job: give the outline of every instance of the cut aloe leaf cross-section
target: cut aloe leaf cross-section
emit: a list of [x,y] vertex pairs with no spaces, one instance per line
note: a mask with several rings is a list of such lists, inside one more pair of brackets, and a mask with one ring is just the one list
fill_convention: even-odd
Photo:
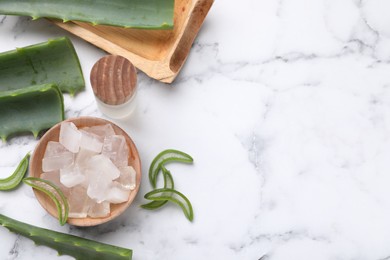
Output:
[[40,131],[51,127],[64,119],[64,112],[63,97],[61,92],[56,85],[49,84],[43,85],[33,86],[17,90],[11,91],[0,92],[0,136],[4,142],[12,134],[31,132],[36,136],[38,135]]
[[[46,42],[20,48],[8,52],[0,53],[0,91],[5,91],[18,89],[34,85],[49,84],[55,84],[60,88],[62,92],[66,92],[72,95],[84,89],[85,83],[77,54],[76,53],[74,47],[69,39],[65,37],[53,39]],[[18,4],[19,0],[14,2]],[[2,1],[0,0],[0,6]]]
[[[164,188],[169,189],[174,189],[174,183],[173,178],[169,170],[168,170],[163,166],[161,166],[164,178]],[[142,208],[152,210],[159,208],[165,205],[168,201],[169,200],[155,200],[145,204],[141,205]]]
[[146,194],[145,195],[144,197],[149,200],[158,201],[166,201],[164,200],[170,201],[180,206],[188,220],[192,221],[194,216],[193,213],[193,209],[191,204],[188,198],[180,192],[176,190],[172,189],[169,189],[164,188],[160,189],[156,189]]
[[17,15],[30,16],[36,19],[41,17],[56,18],[63,20],[64,22],[72,20],[79,21],[89,22],[95,25],[101,24],[131,28],[156,29],[171,29],[173,26],[174,0],[78,0],[68,0],[64,1],[58,0],[44,0],[40,1],[32,0],[0,0],[0,14]]
[[158,154],[153,160],[149,169],[149,180],[153,188],[156,188],[158,174],[161,169],[166,163],[173,162],[191,163],[193,162],[193,158],[189,155],[183,152],[177,150],[171,149],[167,149]]
[[28,168],[30,153],[28,153],[22,160],[12,175],[4,179],[0,179],[0,190],[4,191],[11,190],[15,188],[19,185],[23,178]]
[[60,189],[55,185],[49,181],[43,179],[32,177],[28,177],[23,179],[23,182],[28,185],[32,187],[45,193],[55,204],[57,208],[59,221],[61,225],[65,224],[67,220],[69,212],[69,206],[68,202],[66,198]]

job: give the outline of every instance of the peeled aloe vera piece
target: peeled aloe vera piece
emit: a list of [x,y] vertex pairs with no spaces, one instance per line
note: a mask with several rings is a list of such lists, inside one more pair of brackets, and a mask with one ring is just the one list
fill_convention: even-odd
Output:
[[55,84],[60,88],[62,92],[68,92],[72,95],[84,89],[85,83],[78,58],[74,48],[70,40],[65,37],[61,37],[42,43],[16,49],[16,50],[0,53],[0,91],[13,90],[22,88],[28,86],[46,84]]
[[28,132],[32,132],[36,138],[41,130],[50,128],[51,127],[64,119],[64,112],[63,97],[61,92],[58,87],[52,84],[47,84],[43,85],[33,86],[17,90],[0,92],[0,136],[4,141],[12,134]]
[[59,255],[68,255],[81,260],[87,259],[112,260],[132,260],[132,250],[124,248],[101,243],[75,236],[33,226],[10,218],[0,214],[0,224],[11,231],[31,239],[38,245],[44,245],[52,248],[58,251]]
[[33,0],[0,0],[0,14],[21,15],[33,17],[35,19],[42,17],[56,18],[61,19],[65,22],[71,20],[89,22],[95,25],[101,24],[131,28],[156,29],[169,29],[173,27],[174,0],[78,0],[43,0],[39,1]]

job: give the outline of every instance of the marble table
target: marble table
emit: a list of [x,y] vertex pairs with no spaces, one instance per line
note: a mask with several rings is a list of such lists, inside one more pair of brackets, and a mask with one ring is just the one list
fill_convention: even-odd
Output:
[[[331,259],[378,260],[390,259],[390,99],[390,2],[385,0],[244,0],[239,2],[232,0],[217,0],[193,46],[187,62],[175,82],[170,85],[160,83],[139,72],[138,108],[129,120],[113,121],[129,133],[138,147],[142,162],[143,179],[138,197],[125,213],[110,223],[91,228],[79,228],[67,225],[61,227],[37,202],[30,187],[23,185],[13,192],[0,192],[0,212],[5,215],[38,226],[133,249],[135,259],[249,259],[253,260],[306,259]],[[91,66],[106,53],[44,20],[33,21],[28,18],[0,16],[0,52],[66,35],[71,38],[79,56],[87,83],[86,90],[73,98],[65,95],[66,117],[93,116],[105,118],[97,108],[88,79]],[[194,165],[170,164],[169,168],[174,175],[176,188],[188,196],[194,206],[195,218],[191,224],[176,205],[168,205],[159,211],[148,211],[138,207],[145,202],[143,195],[151,189],[147,176],[148,167],[156,154],[167,148],[175,148],[191,154],[195,160]],[[0,259],[56,259],[56,252],[46,247],[36,247],[31,241],[0,228]],[[0,145],[0,178],[7,176],[27,152],[33,150],[37,142],[31,135],[12,139]],[[71,259],[65,255],[57,259]]]

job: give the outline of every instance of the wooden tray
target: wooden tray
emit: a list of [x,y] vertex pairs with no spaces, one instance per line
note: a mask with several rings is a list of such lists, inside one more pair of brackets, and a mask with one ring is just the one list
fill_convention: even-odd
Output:
[[100,25],[96,26],[81,22],[71,22],[63,23],[62,21],[52,20],[58,26],[78,36],[104,50],[112,54],[120,55],[130,60],[136,67],[144,72],[149,76],[160,81],[167,83],[173,82],[183,65],[189,53],[192,44],[214,0],[175,0],[174,30],[150,30],[128,29],[116,27]]

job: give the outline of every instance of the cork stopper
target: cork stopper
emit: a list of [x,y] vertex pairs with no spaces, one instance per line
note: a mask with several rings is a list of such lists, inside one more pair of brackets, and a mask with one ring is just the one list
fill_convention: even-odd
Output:
[[119,105],[124,103],[130,99],[133,95],[135,93],[137,81],[137,75],[136,70],[132,63],[124,57],[116,55],[107,55],[96,62],[91,71],[90,80],[95,96],[104,103],[110,105]]

